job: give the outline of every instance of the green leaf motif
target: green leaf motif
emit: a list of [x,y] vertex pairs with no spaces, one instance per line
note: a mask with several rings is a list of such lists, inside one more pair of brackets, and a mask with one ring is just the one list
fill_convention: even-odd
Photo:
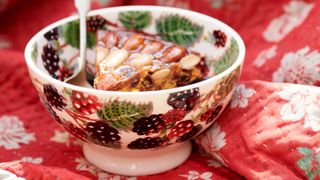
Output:
[[151,13],[148,11],[129,11],[127,12],[123,12],[119,14],[119,20],[125,28],[132,30],[141,30],[145,28],[150,25],[152,17],[151,18]]
[[239,48],[237,42],[233,39],[231,39],[231,42],[229,47],[218,61],[214,63],[214,68],[216,73],[219,74],[229,68],[236,60],[239,54]]
[[299,152],[305,156],[313,156],[314,155],[314,151],[308,148],[303,147],[299,147],[297,148]]
[[176,44],[188,46],[191,45],[199,38],[203,31],[203,27],[199,25],[184,17],[177,15],[170,15],[159,18],[156,22],[156,28],[157,32],[162,38],[162,39],[176,43]]
[[31,57],[34,62],[37,62],[38,52],[38,48],[37,43],[35,43],[32,45],[31,52]]
[[306,174],[309,178],[309,179],[313,179],[315,177],[316,173],[317,172],[312,171],[312,165],[311,167],[312,161],[312,157],[310,158],[311,157],[306,157],[304,158],[300,158],[302,159],[298,160],[297,165],[303,170],[304,170]]
[[313,180],[315,177],[320,176],[320,154],[317,154],[312,150],[308,148],[302,147],[298,147],[300,148],[297,148],[300,153],[304,155],[305,156],[298,160],[296,164],[303,170],[304,170],[306,175],[309,179],[309,180]]
[[[71,45],[71,46],[79,49],[80,43],[80,36],[79,21],[73,21],[63,26],[63,37],[67,44]],[[96,37],[95,33],[91,32],[87,32],[87,46],[88,48],[92,48],[96,43]]]
[[146,104],[136,104],[129,102],[121,102],[116,100],[116,101],[109,102],[104,104],[102,109],[97,111],[97,113],[98,117],[102,119],[107,121],[110,125],[111,126],[119,130],[120,129],[126,129],[130,127],[135,121],[142,117],[147,116],[152,112],[153,106],[151,102]]

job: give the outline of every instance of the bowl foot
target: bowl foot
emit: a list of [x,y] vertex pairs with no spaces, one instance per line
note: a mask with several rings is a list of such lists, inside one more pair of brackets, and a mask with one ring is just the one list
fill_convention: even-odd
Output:
[[101,169],[108,172],[122,175],[131,176],[136,176],[156,174],[170,170],[178,166],[184,162],[189,156],[192,149],[191,144],[188,140],[188,142],[176,144],[159,149],[153,150],[129,150],[125,149],[121,150],[116,150],[104,147],[97,145],[85,143],[83,149],[84,155],[89,162]]

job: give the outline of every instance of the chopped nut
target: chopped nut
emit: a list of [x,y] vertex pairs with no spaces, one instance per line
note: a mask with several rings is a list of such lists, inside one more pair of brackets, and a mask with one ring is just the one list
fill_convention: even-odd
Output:
[[158,41],[154,41],[144,44],[143,48],[141,49],[141,53],[146,53],[153,54],[161,50],[163,47],[164,46],[163,43],[162,43]]
[[136,34],[131,35],[125,42],[124,42],[122,47],[127,50],[134,50],[138,48],[138,47],[144,43],[144,37],[142,35]]
[[194,54],[190,54],[186,56],[181,59],[179,63],[180,63],[181,67],[184,69],[190,69],[198,64],[201,60],[202,59],[198,56]]
[[96,55],[96,59],[97,63],[99,63],[103,60],[104,60],[107,55],[108,55],[109,51],[107,48],[102,48],[98,47],[96,50],[97,54]]
[[152,61],[153,57],[151,55],[145,54],[136,53],[132,54],[130,58],[130,63],[128,63],[132,66],[136,67],[140,67],[150,65],[152,65]]
[[[119,77],[113,73],[109,73],[105,74],[101,74],[101,76],[100,77],[95,79],[94,87],[97,89],[106,90],[110,90],[116,87],[119,83],[118,79]],[[98,82],[100,83],[97,83]]]
[[111,31],[107,32],[103,38],[104,39],[102,39],[105,44],[107,48],[111,48],[118,45],[119,39],[118,35],[114,32]]
[[185,48],[181,46],[174,45],[169,47],[165,50],[164,49],[163,56],[159,59],[165,62],[175,62],[177,61],[186,55],[186,50]]
[[157,71],[151,75],[152,80],[154,81],[162,79],[165,79],[171,72],[171,70],[169,69],[162,69],[158,71]]
[[97,32],[98,40],[96,46],[96,75],[94,79],[94,88],[98,89],[114,91],[129,91],[133,92],[140,91],[149,91],[173,88],[188,85],[202,80],[206,77],[207,66],[202,55],[187,48],[171,42],[162,40],[157,36],[153,36],[136,31],[116,29],[116,30],[103,31],[99,36],[100,31]]
[[108,68],[115,68],[119,66],[128,58],[129,54],[127,50],[123,49],[116,49],[112,51],[111,51],[109,55],[103,60],[103,64]]
[[120,76],[121,76],[121,80],[124,80],[129,79],[133,77],[137,74],[137,71],[133,68],[127,65],[123,65],[125,66],[121,66],[114,71],[114,73]]

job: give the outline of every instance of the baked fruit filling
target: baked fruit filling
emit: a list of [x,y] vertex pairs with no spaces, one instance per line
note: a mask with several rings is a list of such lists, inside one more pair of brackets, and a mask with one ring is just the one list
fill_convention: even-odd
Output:
[[105,31],[102,36],[98,40],[96,48],[96,63],[97,73],[94,80],[94,87],[101,90],[122,91],[146,91],[166,89],[182,86],[201,81],[206,77],[208,70],[203,57],[201,57],[199,53],[190,51],[184,47],[166,41],[160,40],[153,36],[134,32],[124,31]]

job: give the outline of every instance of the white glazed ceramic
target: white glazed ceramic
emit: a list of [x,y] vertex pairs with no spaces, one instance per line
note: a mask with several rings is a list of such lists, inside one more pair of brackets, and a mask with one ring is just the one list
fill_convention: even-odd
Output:
[[127,29],[143,31],[150,34],[156,34],[159,38],[176,42],[202,54],[210,68],[207,79],[197,83],[181,87],[166,90],[139,92],[120,92],[104,91],[71,85],[62,81],[73,74],[76,66],[74,59],[78,56],[77,22],[78,20],[76,16],[66,18],[50,25],[42,30],[33,37],[28,44],[25,51],[25,56],[31,78],[40,98],[54,119],[68,131],[85,142],[84,149],[84,155],[92,163],[98,167],[109,172],[125,175],[143,175],[154,174],[166,171],[178,166],[186,160],[191,152],[190,139],[195,137],[210,126],[217,118],[228,103],[239,76],[245,53],[245,48],[243,42],[238,34],[224,23],[205,15],[181,9],[155,6],[132,6],[128,7],[117,7],[98,10],[90,12],[88,22],[99,22],[97,26],[88,26],[89,32],[87,54],[87,68],[88,80],[91,81],[95,71],[94,66],[95,53],[94,46],[97,30],[106,29]]

